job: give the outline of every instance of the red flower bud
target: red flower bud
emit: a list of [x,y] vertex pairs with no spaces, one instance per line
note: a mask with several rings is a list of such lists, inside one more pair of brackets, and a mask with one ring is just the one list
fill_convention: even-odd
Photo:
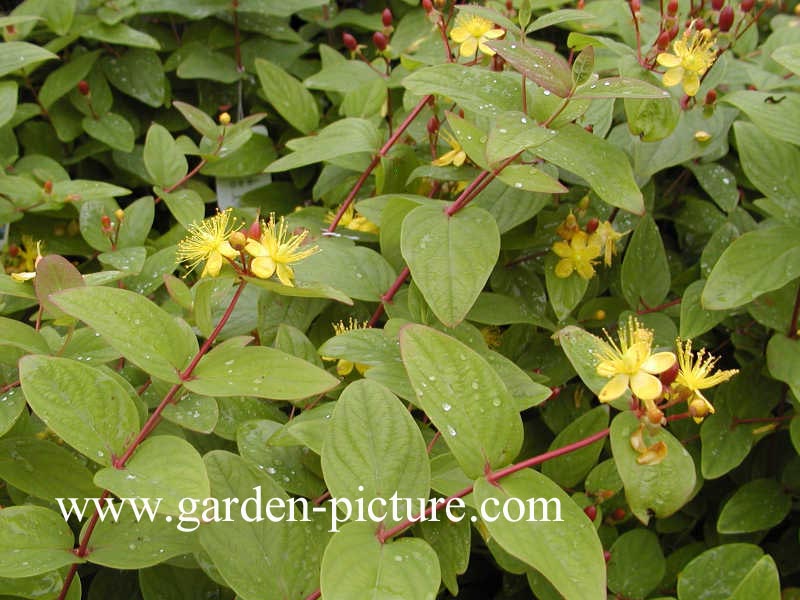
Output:
[[614,510],[611,515],[611,518],[616,521],[620,521],[625,518],[627,514],[625,510],[621,507]]
[[111,228],[111,221],[109,216],[107,215],[102,215],[101,218],[101,223],[103,230],[107,230]]
[[373,42],[378,51],[382,52],[385,51],[388,46],[388,40],[386,36],[381,32],[375,32],[373,35]]
[[597,218],[591,218],[588,222],[585,229],[586,233],[590,234],[594,233],[597,229],[599,225],[599,222]]
[[48,180],[44,182],[43,187],[43,191],[47,194],[52,194],[53,184],[51,180]]
[[678,8],[678,1],[676,0],[671,0],[668,2],[667,9],[667,14],[671,16],[675,16],[677,14]]
[[247,230],[246,233],[247,238],[254,239],[258,240],[261,236],[261,226],[259,218],[257,216]]
[[743,1],[739,4],[743,12],[749,12],[754,6],[754,0],[741,0]]
[[694,29],[697,31],[701,31],[706,28],[705,22],[703,18],[699,18],[694,21]]
[[705,104],[708,105],[712,105],[716,102],[717,98],[717,94],[715,90],[712,89],[707,92],[705,99]]
[[576,7],[579,10],[583,10],[585,7],[585,0],[579,0]]
[[429,120],[427,124],[427,130],[430,135],[434,135],[438,132],[440,125],[438,118],[434,114]]
[[640,0],[630,0],[630,4],[631,8],[634,13],[638,13],[640,11],[641,7]]
[[668,46],[670,41],[670,37],[668,31],[662,31],[659,35],[657,39],[657,49],[664,51]]
[[344,45],[347,49],[351,51],[355,51],[358,45],[357,41],[355,37],[349,33],[343,31],[342,36],[342,41]]
[[660,374],[659,377],[663,385],[670,385],[676,378],[679,372],[679,366],[676,361],[670,368]]
[[594,521],[597,515],[597,509],[595,505],[590,505],[584,508],[584,512],[588,518],[592,521]]
[[513,4],[512,0],[506,0],[505,5],[507,11],[512,11],[514,7],[513,8]]
[[669,40],[673,40],[676,36],[677,37],[679,30],[677,23],[668,31]]
[[611,554],[609,551],[605,550],[604,550],[603,554],[604,560],[607,564],[609,562],[611,558]]
[[84,80],[82,80],[78,82],[77,87],[78,90],[81,95],[88,96],[90,92],[90,88],[89,83]]
[[391,11],[388,7],[383,10],[381,15],[382,23],[385,27],[391,27],[393,20],[393,16]]
[[426,14],[430,14],[433,10],[433,5],[431,0],[422,0],[421,4],[426,13]]
[[711,0],[711,5],[714,10],[719,10],[723,7],[724,3],[724,0]]
[[593,126],[592,124],[588,124],[584,126],[584,130],[590,133],[593,133]]
[[719,28],[722,33],[726,32],[730,30],[733,24],[735,15],[732,6],[728,5],[720,10],[719,17]]

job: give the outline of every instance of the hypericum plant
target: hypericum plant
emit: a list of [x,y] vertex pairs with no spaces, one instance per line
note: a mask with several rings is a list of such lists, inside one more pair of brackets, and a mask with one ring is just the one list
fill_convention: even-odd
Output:
[[[794,6],[763,1],[607,0],[457,4],[443,0],[349,7],[316,0],[283,3],[249,0],[75,2],[71,0],[26,0],[0,19],[0,225],[4,236],[0,293],[0,596],[37,599],[96,598],[285,600],[455,597],[589,600],[609,598],[790,598],[797,595],[798,531],[800,356],[800,148],[800,19]],[[301,500],[313,507],[307,520],[242,518],[256,508]],[[361,523],[343,507],[386,503],[407,498],[412,511]],[[502,504],[539,510],[537,521],[479,512]],[[151,513],[130,498],[160,499]],[[440,517],[458,499],[460,520]],[[547,520],[554,500],[560,521]]]

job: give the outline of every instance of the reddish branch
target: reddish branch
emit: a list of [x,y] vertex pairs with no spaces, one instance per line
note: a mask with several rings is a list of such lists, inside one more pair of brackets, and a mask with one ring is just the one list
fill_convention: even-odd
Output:
[[[172,386],[156,409],[152,413],[136,437],[129,445],[121,457],[113,459],[112,464],[115,469],[122,469],[137,449],[161,421],[163,411],[171,403],[175,402],[175,396],[182,386],[182,382]],[[229,319],[247,282],[242,281],[239,285],[225,312],[212,332],[200,348],[189,364],[179,375],[181,382],[189,380],[198,363],[209,350]],[[73,553],[80,558],[85,558],[89,553],[88,544],[94,529],[99,519],[99,511],[96,511],[90,519],[78,547]],[[77,572],[78,563],[72,563],[64,581],[58,600],[64,600]],[[104,490],[100,498],[101,502],[110,495],[110,490]]]

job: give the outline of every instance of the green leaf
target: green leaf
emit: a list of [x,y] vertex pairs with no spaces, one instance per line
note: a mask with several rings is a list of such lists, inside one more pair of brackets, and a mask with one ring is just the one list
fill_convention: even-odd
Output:
[[[601,544],[594,527],[578,505],[558,486],[547,477],[531,469],[526,469],[503,478],[493,484],[482,477],[476,480],[474,491],[475,501],[490,513],[485,516],[499,516],[496,520],[485,519],[484,523],[490,534],[504,550],[544,575],[566,600],[581,600],[604,597],[606,593],[606,567]],[[511,515],[516,516],[517,510],[521,509],[526,513],[522,521],[512,521],[502,516],[501,508],[506,502]]]
[[772,377],[789,385],[796,395],[800,389],[800,343],[797,339],[791,338],[776,332],[769,340],[766,353],[767,366]]
[[305,298],[332,299],[347,305],[353,306],[353,301],[349,296],[327,284],[316,282],[311,282],[295,281],[293,286],[286,286],[277,281],[271,280],[264,280],[253,277],[246,277],[245,279],[248,283],[269,291],[277,295],[295,298]]
[[81,36],[86,38],[93,39],[112,44],[157,50],[162,48],[156,39],[148,34],[133,28],[123,23],[112,25],[96,22],[80,32]]
[[5,435],[14,425],[26,407],[26,400],[20,388],[16,387],[7,391],[0,395],[0,436]]
[[549,300],[557,319],[561,321],[567,318],[583,299],[589,284],[589,280],[583,278],[575,271],[567,278],[558,277],[555,273],[555,268],[560,258],[548,253],[545,262],[545,282]]
[[405,538],[381,544],[375,535],[375,524],[361,522],[347,523],[333,537],[325,550],[322,561],[320,578],[322,595],[329,600],[351,600],[355,598],[391,598],[395,600],[432,600],[438,593],[441,576],[437,555],[427,542],[418,538]]
[[419,525],[419,530],[423,537],[431,546],[435,550],[439,560],[442,581],[452,596],[458,596],[458,585],[457,576],[462,574],[467,570],[471,549],[471,525],[467,519],[452,521],[446,519],[440,521],[424,520]]
[[397,341],[388,335],[385,329],[365,328],[351,330],[334,336],[320,346],[318,352],[322,356],[333,359],[345,359],[358,363],[373,366],[387,362],[400,361],[400,356]]
[[367,380],[360,380],[349,384],[337,401],[331,426],[327,430],[322,452],[322,467],[326,483],[333,498],[345,498],[354,504],[361,497],[365,504],[377,498],[384,499],[383,509],[378,502],[378,515],[384,511],[387,515],[383,520],[387,528],[397,523],[390,510],[384,510],[393,494],[402,499],[427,499],[430,486],[430,469],[425,442],[416,423],[399,399],[380,384]]
[[465,109],[476,112],[485,117],[495,117],[506,111],[518,110],[521,96],[521,85],[519,76],[510,72],[493,72],[483,69],[476,69],[453,63],[447,63],[418,69],[402,81],[407,90],[416,95],[437,94],[448,98]]
[[205,79],[228,84],[238,81],[241,76],[237,69],[236,61],[229,56],[204,45],[194,45],[184,59],[177,68],[176,75],[182,79]]
[[[596,369],[602,355],[609,347],[606,341],[576,326],[568,326],[558,331],[555,336],[573,367],[583,382],[594,394],[597,396],[610,379],[597,374]],[[629,399],[629,392],[625,391],[624,400]]]
[[123,468],[110,467],[102,469],[95,474],[94,480],[97,485],[109,490],[119,497],[162,498],[157,510],[160,514],[180,516],[184,513],[181,502],[183,498],[206,498],[209,494],[209,481],[201,456],[193,446],[183,439],[168,435],[160,435],[147,439],[141,443]]
[[136,275],[140,273],[144,265],[146,258],[146,249],[142,247],[136,247],[134,248],[123,248],[111,252],[98,254],[98,259],[101,264],[111,269],[121,271],[127,274]]
[[117,57],[112,55],[105,56],[102,61],[103,71],[111,85],[127,95],[132,97],[153,108],[157,108],[164,104],[167,87],[167,82],[161,62],[155,51],[149,49],[131,48],[121,56]]
[[185,157],[179,149],[172,136],[167,129],[157,123],[153,123],[148,130],[145,142],[143,158],[145,167],[155,185],[162,187],[169,187],[176,183],[188,173],[188,165]]
[[[172,517],[167,518],[158,516],[151,519],[145,508],[144,498],[129,498],[128,502],[106,507],[108,517],[99,521],[91,536],[91,552],[88,558],[92,563],[115,569],[142,569],[161,563],[174,557],[195,552],[199,549],[196,535],[179,529],[183,522],[171,523]],[[120,516],[116,519],[109,518],[115,507]],[[151,503],[155,516],[155,498],[147,498]],[[138,514],[134,511],[132,502],[137,504]],[[83,527],[82,538],[88,526],[88,522]],[[169,436],[159,436],[153,439],[160,439]]]
[[653,99],[670,98],[670,93],[664,89],[637,79],[625,77],[611,77],[600,79],[582,87],[572,96],[572,100],[587,99],[614,98]]
[[235,347],[225,345],[214,349],[201,359],[193,373],[193,378],[184,384],[187,389],[199,394],[211,396],[229,396],[242,395],[279,400],[299,400],[324,393],[337,385],[339,380],[317,366],[273,348],[261,346]]
[[292,140],[286,144],[294,152],[277,160],[268,166],[266,172],[281,172],[316,163],[326,161],[346,155],[358,153],[375,153],[379,148],[381,141],[380,136],[375,127],[370,121],[364,119],[346,118],[334,122],[321,130],[316,135]]
[[532,119],[523,113],[515,111],[501,113],[495,120],[494,126],[490,129],[486,149],[486,156],[489,163],[497,163],[524,150],[538,146],[557,135],[557,131],[538,126]]
[[102,371],[69,359],[41,356],[26,356],[20,362],[20,373],[21,387],[31,408],[59,437],[95,462],[110,466],[114,457],[120,456],[133,435],[139,430],[139,416],[135,404],[125,389],[112,377]]
[[779,94],[750,90],[741,90],[725,95],[719,101],[730,104],[740,109],[765,135],[796,145],[800,145],[800,125],[795,117],[800,111],[800,94],[788,92]]
[[593,20],[597,18],[593,15],[584,10],[570,9],[561,9],[549,12],[538,18],[526,28],[526,32],[529,33],[559,24],[564,23],[569,23],[584,20]]
[[771,55],[772,59],[796,74],[800,74],[800,44],[795,43],[778,47]]
[[401,249],[415,282],[436,316],[445,324],[452,327],[462,321],[476,300],[493,269],[499,253],[500,241],[496,223],[489,213],[482,209],[470,206],[449,217],[439,206],[419,206],[412,211],[403,219]]
[[502,172],[498,175],[498,179],[516,190],[523,190],[531,192],[536,192],[544,194],[560,194],[565,193],[569,190],[562,184],[556,178],[541,170],[528,165],[518,164],[512,164],[502,170]]
[[49,441],[32,438],[9,438],[0,440],[0,477],[9,484],[36,497],[51,501],[55,498],[82,498],[98,496],[100,491],[92,482],[92,474],[77,457],[67,449]]
[[39,332],[32,327],[20,321],[3,317],[0,317],[0,346],[10,346],[18,348],[30,354],[49,354],[50,350],[46,341]]
[[145,196],[129,204],[124,210],[124,216],[118,227],[117,240],[117,246],[121,248],[140,247],[144,246],[153,224],[155,211],[153,196]]
[[187,429],[204,433],[212,433],[219,419],[219,406],[214,398],[187,393],[180,396],[175,404],[168,404],[162,414],[165,419]]
[[765,293],[780,288],[800,276],[800,229],[788,226],[766,227],[745,233],[731,244],[723,253],[709,276],[701,298],[704,309],[721,310],[735,308],[748,303]]
[[652,514],[658,518],[668,517],[681,508],[689,499],[694,489],[696,481],[695,467],[692,458],[680,442],[663,428],[659,428],[653,433],[645,429],[642,436],[647,447],[663,441],[667,447],[667,455],[659,464],[639,465],[636,460],[639,456],[631,445],[631,436],[640,428],[640,420],[632,411],[626,411],[617,415],[611,423],[611,448],[621,478],[625,487],[626,498],[633,514],[644,524],[648,523]]
[[401,330],[400,339],[401,352],[405,367],[416,394],[415,403],[423,409],[439,431],[466,474],[471,477],[478,476],[488,464],[492,469],[508,465],[519,452],[523,436],[521,419],[502,380],[483,358],[463,343],[433,329],[419,325],[408,325]]
[[[230,498],[238,499],[230,521],[216,521],[200,526],[200,542],[224,581],[243,600],[281,600],[287,598],[305,598],[318,586],[317,577],[321,555],[327,541],[326,524],[319,522],[318,512],[309,513],[309,522],[302,522],[298,513],[295,522],[286,521],[278,515],[288,515],[288,497],[269,477],[237,455],[221,451],[211,451],[204,458],[211,483],[211,492],[219,511],[225,510],[221,503]],[[269,513],[263,508],[270,499],[284,502],[285,511],[273,506]],[[269,515],[279,516],[277,520],[270,520]],[[254,521],[260,513],[261,521]],[[295,568],[302,563],[303,568]]]
[[723,506],[717,521],[717,531],[724,534],[734,534],[749,533],[768,530],[776,526],[787,517],[791,508],[791,498],[783,490],[781,485],[773,479],[754,479],[741,486]]
[[576,88],[588,82],[594,72],[595,58],[594,46],[586,46],[578,55],[575,59],[572,65],[572,85]]
[[639,222],[634,230],[626,249],[621,271],[621,280],[622,294],[634,310],[640,309],[640,303],[647,307],[654,307],[662,303],[670,289],[671,280],[669,266],[658,226],[650,215],[646,215]]
[[721,311],[711,311],[704,309],[700,299],[707,280],[701,279],[691,283],[686,289],[682,297],[680,316],[680,337],[686,339],[695,338],[712,329],[726,317],[728,313]]
[[160,188],[155,188],[154,192],[158,194],[164,201],[171,214],[175,217],[179,224],[186,228],[195,223],[202,221],[205,215],[205,205],[200,195],[194,190],[184,188],[168,193]]
[[256,71],[263,91],[267,99],[285,120],[303,134],[307,135],[316,129],[319,123],[319,111],[315,99],[302,83],[287,73],[279,66],[265,59],[258,58],[255,62]]
[[192,127],[204,136],[212,140],[216,140],[219,134],[219,127],[210,116],[201,110],[189,104],[178,101],[174,101],[173,105],[184,117],[188,121]]
[[6,41],[0,45],[0,77],[13,73],[31,65],[37,64],[52,59],[58,59],[57,55],[39,46],[30,43],[18,41]]
[[44,83],[39,93],[39,100],[47,110],[59,99],[73,90],[80,81],[86,78],[95,62],[102,52],[98,50],[72,57],[67,63],[50,73]]
[[[619,595],[629,598],[645,598],[656,589],[666,572],[666,563],[658,538],[652,531],[644,529],[635,529],[625,533],[618,538],[610,548],[611,557],[608,563],[608,585],[610,590]],[[646,569],[641,567],[647,565]]]
[[42,258],[36,267],[36,277],[34,281],[34,287],[38,299],[43,308],[56,318],[65,315],[50,299],[51,294],[67,289],[84,287],[85,283],[79,271],[64,257],[57,255],[49,255]]
[[[572,488],[582,481],[597,463],[605,441],[601,439],[583,448],[545,462],[542,467],[542,473],[564,488]],[[549,447],[551,451],[579,441],[608,427],[609,411],[607,406],[600,405],[587,412],[560,431]]]
[[0,82],[0,128],[11,120],[17,108],[18,86],[16,82],[12,81]]
[[198,570],[181,568],[165,564],[161,564],[139,571],[139,586],[143,600],[178,600],[184,598],[213,598],[222,596],[221,586],[202,574]]
[[533,150],[535,154],[563,169],[573,173],[586,180],[590,186],[600,197],[606,203],[636,214],[644,214],[643,196],[635,181],[630,163],[626,154],[611,143],[588,132],[578,125],[570,124],[558,129],[558,135]]
[[700,185],[721,209],[729,213],[734,211],[739,201],[739,191],[735,174],[723,166],[716,163],[695,163],[691,162],[688,166],[697,179]]
[[87,287],[68,290],[59,293],[53,298],[57,306],[70,315],[83,321],[98,333],[123,356],[151,375],[172,383],[180,383],[179,372],[197,350],[197,340],[184,323],[173,318],[143,296],[126,290],[101,287]]
[[767,600],[779,600],[780,594],[777,570],[772,562],[771,568],[761,562],[766,558],[770,564],[771,559],[763,553],[762,549],[752,544],[730,543],[709,549],[692,560],[679,574],[677,590],[679,600],[691,600],[701,597],[705,600],[743,600],[754,597],[736,593],[740,590],[753,590],[753,584],[757,582],[762,586],[757,590],[757,597]]
[[[566,97],[572,89],[572,78],[570,66],[562,56],[535,46],[523,44],[516,40],[491,40],[485,44],[494,50],[508,63],[515,69],[544,89],[546,94],[552,93],[562,98]],[[473,88],[465,88],[466,91]]]
[[0,511],[0,577],[20,578],[38,575],[74,563],[83,561],[72,553],[74,538],[73,534],[66,522],[58,513],[39,506],[9,506]]
[[134,150],[135,133],[130,123],[123,116],[110,112],[96,118],[88,116],[83,118],[82,123],[83,129],[90,136],[106,144],[112,148],[125,152],[130,152]]

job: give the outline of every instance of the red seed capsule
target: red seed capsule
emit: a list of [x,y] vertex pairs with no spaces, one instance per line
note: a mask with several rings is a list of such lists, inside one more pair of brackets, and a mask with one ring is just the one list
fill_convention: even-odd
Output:
[[90,88],[89,83],[84,80],[78,81],[77,88],[79,92],[79,93],[85,96],[88,96],[90,92]]
[[6,26],[6,31],[8,35],[12,35],[16,34],[16,29],[14,25],[10,24]]
[[427,130],[429,134],[433,135],[437,133],[439,129],[440,125],[438,118],[434,115],[428,121],[427,126]]
[[604,560],[607,564],[609,562],[611,558],[611,554],[609,551],[605,550],[604,550],[603,554]]
[[393,20],[393,16],[391,11],[388,7],[383,10],[381,17],[382,19],[382,23],[384,27],[391,27]]
[[678,4],[677,0],[670,0],[667,6],[667,14],[671,16],[675,16],[677,14],[678,8]]
[[670,368],[660,374],[659,377],[663,385],[670,385],[676,378],[679,372],[679,366],[676,361]]
[[507,11],[512,11],[514,7],[513,8],[513,4],[512,0],[506,0],[505,5]]
[[719,21],[718,23],[720,31],[724,33],[730,30],[733,24],[735,15],[733,9],[730,5],[726,5],[728,6],[723,7],[719,14]]
[[422,6],[426,13],[426,14],[430,14],[433,10],[433,5],[431,0],[422,0]]
[[720,10],[724,4],[724,0],[711,0],[711,5],[714,10]]
[[351,34],[343,31],[342,36],[342,41],[344,45],[348,50],[353,51],[357,49],[358,44],[356,38]]
[[247,230],[246,233],[247,238],[254,239],[258,240],[261,236],[261,225],[258,217],[256,217]]
[[375,32],[373,35],[373,42],[378,51],[383,52],[388,46],[388,40],[386,36],[381,32]]
[[53,184],[51,180],[48,180],[44,182],[43,187],[43,191],[47,194],[52,194]]
[[752,10],[754,6],[754,0],[741,0],[743,1],[739,4],[743,12],[748,12]]
[[634,13],[638,13],[640,11],[641,7],[640,0],[630,0],[630,4],[631,8]]
[[625,518],[627,513],[626,512],[623,508],[617,508],[612,512],[611,517],[614,521],[619,521]]
[[585,229],[586,233],[590,234],[594,233],[597,229],[599,225],[599,222],[597,218],[591,218],[588,222]]
[[679,30],[677,23],[668,31],[669,40],[673,40],[676,36],[677,37]]
[[669,32],[663,30],[659,35],[657,39],[657,45],[658,49],[663,51],[668,47],[670,40]]
[[592,521],[594,521],[597,515],[597,509],[595,505],[590,505],[584,508],[584,512],[588,518]]
[[715,90],[712,89],[707,92],[705,99],[705,104],[708,105],[712,105],[716,102],[717,98],[717,94]]
[[102,227],[106,230],[110,229],[111,225],[111,221],[109,216],[107,215],[102,215],[101,218],[101,223]]
[[697,31],[701,31],[706,28],[705,22],[703,18],[699,18],[694,21],[694,29]]

